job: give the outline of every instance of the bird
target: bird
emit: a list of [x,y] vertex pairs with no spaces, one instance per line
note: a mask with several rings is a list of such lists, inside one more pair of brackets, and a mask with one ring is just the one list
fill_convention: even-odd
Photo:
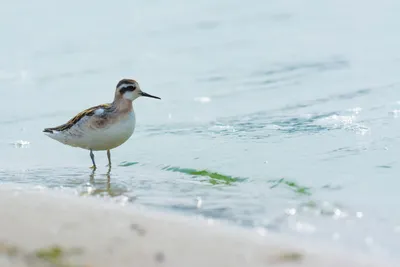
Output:
[[92,170],[97,168],[93,151],[107,151],[108,162],[107,166],[111,168],[111,150],[123,144],[131,137],[134,132],[136,123],[136,116],[134,111],[132,102],[139,97],[146,97],[160,99],[160,97],[148,94],[142,91],[137,81],[133,79],[123,78],[117,83],[113,102],[94,106],[81,111],[64,124],[54,127],[43,129],[44,134],[53,139],[63,144],[88,150],[92,163]]

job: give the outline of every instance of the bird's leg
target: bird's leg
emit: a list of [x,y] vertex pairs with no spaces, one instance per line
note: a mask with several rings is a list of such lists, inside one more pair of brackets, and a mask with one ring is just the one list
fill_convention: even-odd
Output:
[[94,155],[92,150],[90,150],[90,155],[93,165],[91,168],[94,169],[96,169],[96,163],[95,165]]
[[111,169],[111,157],[110,150],[107,150],[108,163],[107,167],[110,167]]

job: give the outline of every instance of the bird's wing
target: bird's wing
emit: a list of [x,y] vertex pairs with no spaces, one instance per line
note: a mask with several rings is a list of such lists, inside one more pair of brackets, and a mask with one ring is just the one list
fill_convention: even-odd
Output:
[[102,109],[106,110],[111,108],[111,104],[102,104],[100,105],[94,106],[84,110],[76,115],[67,122],[66,123],[56,127],[50,128],[46,128],[42,131],[44,132],[53,133],[53,131],[56,131],[61,132],[69,129],[77,123],[83,118],[86,116],[90,117],[94,115],[97,110]]

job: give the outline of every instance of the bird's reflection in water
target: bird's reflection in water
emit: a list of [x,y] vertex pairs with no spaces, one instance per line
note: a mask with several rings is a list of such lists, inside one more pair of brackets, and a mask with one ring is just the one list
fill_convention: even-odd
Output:
[[95,169],[93,169],[90,175],[90,182],[87,187],[85,191],[82,195],[92,195],[108,197],[116,197],[121,196],[128,192],[129,191],[124,185],[120,185],[113,183],[111,183],[111,169],[110,167],[106,173],[101,175],[97,174]]

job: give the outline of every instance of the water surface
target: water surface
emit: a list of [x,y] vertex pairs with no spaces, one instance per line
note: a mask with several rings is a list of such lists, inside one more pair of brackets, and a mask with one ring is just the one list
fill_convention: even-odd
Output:
[[[3,100],[0,106],[0,183],[19,183],[72,191],[81,196],[91,195],[114,199],[126,205],[138,205],[187,214],[197,214],[245,226],[337,243],[374,253],[396,256],[400,231],[398,162],[400,147],[400,68],[399,1],[391,0],[370,2],[333,0],[277,1],[172,1],[118,2],[79,1],[59,2],[40,0],[35,2],[19,1],[3,1],[0,11],[0,31],[2,35],[0,54],[0,92]],[[65,146],[45,136],[41,129],[64,123],[78,112],[90,106],[112,101],[115,84],[124,77],[136,78],[144,91],[161,97],[162,101],[147,99],[135,100],[137,127],[130,141],[112,151],[113,168],[108,172],[106,153],[95,153],[99,168],[94,172],[88,168],[91,164],[88,151]]]

